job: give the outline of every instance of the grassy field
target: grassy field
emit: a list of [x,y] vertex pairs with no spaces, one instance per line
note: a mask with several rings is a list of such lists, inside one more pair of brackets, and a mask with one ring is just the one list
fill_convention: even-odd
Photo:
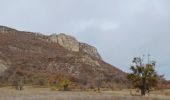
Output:
[[47,88],[26,88],[22,91],[17,91],[8,87],[9,88],[5,87],[7,88],[0,88],[0,100],[170,100],[170,94],[167,93],[170,93],[170,90],[162,91],[153,92],[150,94],[143,97],[139,96],[130,96],[129,90],[115,91],[103,91],[100,93],[99,93],[92,91],[80,92],[70,91],[66,92],[58,91],[53,91]]

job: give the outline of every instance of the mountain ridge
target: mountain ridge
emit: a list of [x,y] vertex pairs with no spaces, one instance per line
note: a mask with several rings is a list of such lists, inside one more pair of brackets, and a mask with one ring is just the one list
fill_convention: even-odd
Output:
[[[85,85],[89,86],[93,85],[96,86],[95,82],[101,74],[103,79],[105,83],[104,87],[105,86],[109,87],[112,82],[118,85],[127,82],[125,77],[126,73],[115,67],[105,62],[98,53],[96,48],[85,43],[78,42],[74,37],[63,34],[51,35],[47,36],[39,33],[20,31],[8,27],[0,26],[0,68],[1,76],[0,80],[3,82],[7,82],[9,83],[14,80],[18,72],[21,73],[25,80],[25,84],[33,84],[37,83],[34,77],[43,77],[46,81],[51,82],[58,81],[58,77],[56,80],[56,77],[63,76],[67,77],[71,81],[76,84],[81,85]],[[84,84],[84,80],[85,82],[87,84]]]

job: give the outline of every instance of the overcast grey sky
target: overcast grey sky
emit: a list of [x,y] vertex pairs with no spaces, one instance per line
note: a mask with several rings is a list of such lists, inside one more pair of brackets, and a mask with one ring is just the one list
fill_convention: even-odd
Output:
[[124,71],[128,71],[131,63],[132,58],[136,56],[141,56],[144,54],[150,53],[152,58],[154,58],[157,62],[157,69],[160,74],[164,74],[167,79],[170,79],[170,0],[0,0],[0,24],[12,27],[21,30],[29,31],[38,32],[45,34],[57,33],[62,32],[75,36],[80,41],[85,42],[92,45],[96,47],[102,56],[104,60],[116,66]]

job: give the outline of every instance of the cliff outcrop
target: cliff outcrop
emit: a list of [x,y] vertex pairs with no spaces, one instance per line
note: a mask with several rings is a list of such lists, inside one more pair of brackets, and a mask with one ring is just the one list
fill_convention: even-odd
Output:
[[77,52],[86,53],[90,55],[92,57],[94,57],[98,59],[102,59],[98,52],[96,48],[85,43],[81,43],[78,41],[77,40],[75,37],[70,36],[63,33],[59,33],[61,34],[54,34],[50,36],[49,37],[48,41],[52,42],[57,43],[61,46],[70,51]]

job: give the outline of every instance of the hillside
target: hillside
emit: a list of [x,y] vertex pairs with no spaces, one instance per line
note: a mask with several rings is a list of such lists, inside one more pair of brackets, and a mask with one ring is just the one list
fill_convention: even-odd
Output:
[[18,30],[3,26],[0,26],[0,76],[1,84],[12,84],[12,81],[16,79],[17,75],[22,76],[25,84],[39,84],[43,81],[54,84],[58,82],[60,78],[66,78],[76,85],[89,86],[96,86],[96,80],[101,79],[104,83],[106,87],[111,87],[114,82],[114,86],[122,84],[126,82],[125,73],[113,66],[109,64],[102,60],[102,58],[95,47],[89,45],[85,43],[78,42],[74,37],[61,33],[62,34],[53,34],[48,36],[38,33],[19,31]]

